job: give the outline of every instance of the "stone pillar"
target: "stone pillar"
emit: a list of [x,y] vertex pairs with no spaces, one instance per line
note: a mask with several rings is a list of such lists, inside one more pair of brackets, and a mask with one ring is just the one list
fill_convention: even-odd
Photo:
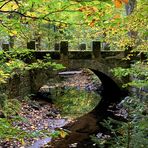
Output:
[[27,49],[31,49],[35,50],[36,48],[35,41],[33,40],[27,43]]
[[125,48],[127,48],[124,52],[124,56],[126,57],[129,53],[130,55],[131,50],[132,52],[133,47],[128,46]]
[[68,41],[61,41],[60,46],[60,50],[61,58],[63,59],[67,59],[68,55]]
[[14,47],[14,42],[15,36],[9,36],[9,41],[11,49],[12,48]]
[[142,51],[140,54],[140,61],[142,62],[146,60],[146,53],[145,55]]
[[92,47],[93,57],[99,59],[101,56],[101,42],[99,41],[92,41]]
[[8,51],[9,49],[9,44],[7,43],[3,43],[2,46],[2,48],[4,51]]
[[55,43],[54,45],[54,49],[55,51],[59,51],[60,47],[60,43]]
[[86,50],[86,44],[85,43],[81,43],[80,45],[79,43],[79,50]]

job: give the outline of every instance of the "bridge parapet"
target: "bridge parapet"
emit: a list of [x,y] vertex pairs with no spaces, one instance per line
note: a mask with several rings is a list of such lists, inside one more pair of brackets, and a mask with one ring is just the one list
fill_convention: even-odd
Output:
[[[56,43],[53,50],[36,50],[36,42],[33,40],[27,43],[27,48],[31,50],[36,54],[34,55],[38,58],[42,58],[41,59],[47,54],[50,54],[52,59],[63,59],[67,58],[72,59],[90,59],[99,58],[101,54],[101,43],[98,41],[92,41],[92,43],[91,50],[86,50],[86,48],[79,48],[78,46],[79,50],[75,50],[71,51],[69,49],[69,45],[68,41],[61,41],[60,43]],[[8,51],[10,46],[8,45],[10,44],[3,44],[3,50]]]
[[[118,59],[120,60],[127,56],[127,54],[131,51],[115,50],[102,50],[100,41],[92,41],[91,46],[91,50],[86,50],[86,46],[85,46],[81,44],[78,47],[78,49],[72,50],[69,49],[69,45],[68,41],[62,41],[59,43],[55,43],[54,49],[50,50],[37,50],[36,46],[36,42],[33,40],[27,43],[27,48],[31,50],[32,50],[33,53],[35,58],[38,59],[42,59],[48,54],[50,54],[52,60],[60,60],[77,59],[83,59],[94,60],[98,60],[100,61],[106,59],[104,60]],[[145,60],[146,54],[143,52],[133,52],[134,56],[132,58],[131,56],[131,61],[134,60],[140,59],[141,61]],[[9,44],[3,44],[2,46],[4,51],[8,51],[10,46]]]
[[[101,58],[111,57],[114,56],[118,55],[122,55],[122,59],[124,56],[124,51],[117,51],[105,50],[101,50],[101,42],[99,41],[92,41],[91,46],[91,50],[86,50],[86,46],[79,45],[80,48],[77,50],[69,50],[69,45],[68,41],[61,41],[60,43],[56,43],[53,50],[36,50],[35,41],[29,41],[31,42],[27,43],[27,48],[29,49],[33,49],[35,52],[35,57],[38,59],[42,59],[46,54],[50,54],[51,58],[56,60],[77,59],[85,59],[92,60],[101,60]],[[121,57],[120,58],[121,60]]]

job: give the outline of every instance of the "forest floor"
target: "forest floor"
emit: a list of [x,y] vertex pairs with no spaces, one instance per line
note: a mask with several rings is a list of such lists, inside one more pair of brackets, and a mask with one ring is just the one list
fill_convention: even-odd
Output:
[[[59,109],[53,104],[43,100],[29,100],[25,101],[22,101],[21,105],[21,109],[18,113],[19,118],[21,118],[21,120],[13,120],[12,124],[14,128],[15,127],[18,128],[28,133],[28,137],[19,138],[17,139],[7,138],[4,140],[0,139],[0,148],[27,148],[25,147],[35,148],[40,147],[47,143],[51,141],[51,137],[50,139],[49,136],[58,137],[64,137],[63,132],[55,132],[57,128],[59,128],[65,125],[70,122],[74,122],[73,121],[72,119],[66,119],[61,117]],[[77,74],[71,76],[61,83],[55,85],[62,86],[60,85],[65,86],[80,87],[80,89],[88,89],[92,90],[95,88],[94,81],[96,81],[93,76],[93,74],[87,71],[83,71],[78,74]],[[12,117],[8,117],[12,119],[14,118]],[[45,140],[40,140],[43,139]]]

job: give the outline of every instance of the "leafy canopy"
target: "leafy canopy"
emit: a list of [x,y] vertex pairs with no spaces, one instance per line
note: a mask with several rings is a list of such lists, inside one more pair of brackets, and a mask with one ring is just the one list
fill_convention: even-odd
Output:
[[[117,49],[123,49],[127,46],[134,46],[138,49],[144,49],[147,45],[146,37],[147,35],[147,0],[137,0],[137,4],[132,15],[126,16],[124,5],[128,5],[129,0],[113,0],[113,2],[110,0],[0,0],[0,22],[1,20],[0,29],[0,33],[1,37],[8,35],[11,36],[15,36],[19,41],[24,40],[19,44],[21,45],[38,35],[44,37],[48,37],[44,41],[48,43],[51,37],[51,41],[54,34],[54,39],[75,39],[80,37],[80,33],[83,34],[82,38],[93,38],[101,40],[109,43],[112,48]],[[56,26],[58,31],[58,35],[50,31],[52,26]],[[136,37],[132,37],[127,34],[131,31],[137,33]],[[90,34],[86,37],[85,34]],[[61,32],[63,33],[61,36]]]

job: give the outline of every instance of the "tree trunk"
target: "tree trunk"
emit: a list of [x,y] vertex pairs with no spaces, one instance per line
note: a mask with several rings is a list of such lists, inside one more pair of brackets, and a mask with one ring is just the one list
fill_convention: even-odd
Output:
[[125,6],[127,16],[128,15],[130,15],[133,11],[136,6],[136,2],[137,4],[136,0],[129,0],[128,4]]
[[[128,4],[126,4],[125,9],[126,11],[126,15],[130,15],[134,10],[136,8],[137,0],[129,0]],[[130,30],[132,31],[128,32],[128,35],[132,38],[136,38],[137,36],[137,32]]]

